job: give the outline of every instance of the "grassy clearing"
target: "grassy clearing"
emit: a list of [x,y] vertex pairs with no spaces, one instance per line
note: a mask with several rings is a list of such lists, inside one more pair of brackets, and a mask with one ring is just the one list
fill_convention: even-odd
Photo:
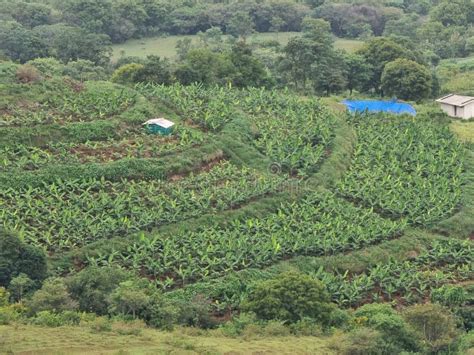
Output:
[[451,124],[450,125],[451,130],[458,136],[460,140],[466,143],[474,143],[474,121],[467,121],[453,120]]
[[149,329],[143,329],[139,335],[121,335],[114,332],[94,332],[87,328],[79,327],[69,327],[47,328],[22,325],[18,326],[0,326],[0,354],[12,353],[17,354],[174,354],[334,354],[328,347],[328,342],[326,338],[306,337],[249,337],[233,339],[221,336],[218,331],[207,332],[191,329],[179,329],[173,332],[165,332]]
[[[181,36],[154,37],[130,40],[124,43],[113,45],[113,51],[112,60],[115,61],[123,54],[126,56],[146,57],[148,55],[157,55],[168,58],[173,58],[176,54],[176,45],[178,41],[187,38],[191,38],[195,44],[197,40],[197,35],[179,35]],[[286,45],[291,37],[298,36],[299,32],[281,32],[279,33],[261,33],[255,34],[247,41],[252,42],[258,42],[266,40],[278,40],[282,45]],[[334,46],[338,49],[344,49],[350,52],[354,52],[361,47],[363,43],[362,41],[347,39],[337,39]]]

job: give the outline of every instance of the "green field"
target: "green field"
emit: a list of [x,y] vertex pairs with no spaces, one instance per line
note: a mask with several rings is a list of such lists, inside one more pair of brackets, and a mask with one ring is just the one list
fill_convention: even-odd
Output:
[[216,332],[209,332],[197,330],[178,329],[173,332],[163,332],[151,329],[139,329],[136,335],[124,335],[117,331],[96,332],[86,327],[70,327],[48,328],[21,325],[16,327],[0,326],[0,354],[124,354],[258,354],[336,354],[328,346],[327,338],[311,337],[280,336],[270,337],[248,336],[244,338],[230,338],[220,335]]
[[[148,55],[158,55],[162,57],[171,58],[176,55],[176,45],[178,41],[186,38],[190,38],[195,42],[198,36],[194,35],[182,35],[180,36],[156,37],[136,39],[130,40],[124,43],[113,45],[113,54],[112,59],[117,60],[122,55],[144,57]],[[278,40],[283,46],[287,43],[291,37],[298,36],[299,32],[283,32],[281,33],[259,33],[252,36],[247,40],[250,42],[254,41],[273,40]],[[338,49],[343,49],[352,52],[360,48],[363,42],[357,40],[345,39],[336,39],[335,46]]]

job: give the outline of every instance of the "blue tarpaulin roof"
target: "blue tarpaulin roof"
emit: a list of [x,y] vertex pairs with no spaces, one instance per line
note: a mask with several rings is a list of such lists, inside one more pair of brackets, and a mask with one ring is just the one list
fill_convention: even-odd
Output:
[[415,116],[417,111],[410,105],[406,103],[401,103],[394,100],[392,101],[378,101],[366,100],[358,101],[344,100],[343,102],[351,113],[362,112],[385,112],[397,114],[409,114]]

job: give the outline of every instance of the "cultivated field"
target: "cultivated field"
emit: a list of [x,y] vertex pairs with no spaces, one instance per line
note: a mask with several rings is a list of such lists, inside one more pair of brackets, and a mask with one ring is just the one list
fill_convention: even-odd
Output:
[[[421,114],[417,118],[379,115],[348,116],[314,98],[302,98],[287,91],[257,89],[207,88],[198,85],[180,86],[139,85],[128,88],[106,82],[77,83],[59,76],[27,85],[16,83],[8,68],[3,68],[5,88],[0,117],[0,221],[3,226],[17,232],[24,240],[48,251],[51,270],[60,275],[75,273],[90,265],[118,265],[150,280],[170,300],[189,302],[198,294],[206,295],[215,318],[227,318],[258,281],[265,280],[287,270],[298,270],[324,282],[334,302],[342,308],[357,307],[369,302],[390,302],[398,307],[426,301],[432,290],[446,284],[466,285],[472,282],[473,244],[468,239],[473,236],[474,156],[472,145],[460,143],[469,139],[470,124],[453,123],[451,127],[462,139],[456,139],[447,119]],[[95,333],[69,331],[70,343],[53,343],[58,352],[83,351],[77,344],[87,344],[87,353],[113,351],[126,341],[131,352],[168,351],[177,349],[245,352],[247,348],[282,353],[284,340],[239,344],[234,340],[175,338],[147,330],[130,341],[115,335],[104,343]],[[0,328],[0,345],[17,352],[51,351],[47,336],[40,336],[37,328],[27,327],[21,333],[22,340],[12,341],[12,328]],[[177,125],[171,137],[149,135],[142,127],[143,121],[163,115]],[[326,350],[322,340],[302,338],[294,341],[291,353],[313,353]]]

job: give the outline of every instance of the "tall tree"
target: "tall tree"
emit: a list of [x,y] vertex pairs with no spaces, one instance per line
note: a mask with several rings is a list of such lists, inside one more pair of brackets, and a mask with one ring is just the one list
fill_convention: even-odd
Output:
[[399,98],[406,100],[420,100],[429,96],[431,92],[431,74],[428,68],[413,61],[405,59],[396,59],[395,61],[388,63],[385,67],[382,77],[382,88],[387,95],[394,95]]

